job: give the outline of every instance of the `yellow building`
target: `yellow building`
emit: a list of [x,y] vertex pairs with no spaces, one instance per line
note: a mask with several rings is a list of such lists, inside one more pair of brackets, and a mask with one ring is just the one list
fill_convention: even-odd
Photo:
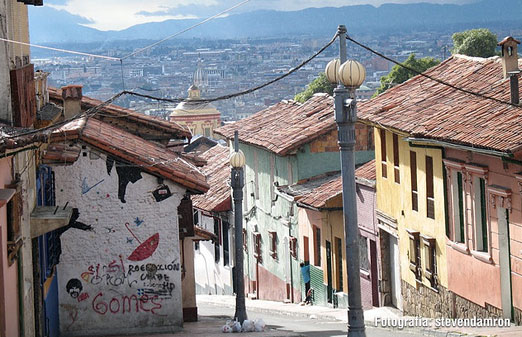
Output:
[[188,90],[188,99],[178,104],[174,111],[169,115],[169,120],[188,127],[190,130],[193,136],[198,135],[214,138],[214,130],[221,125],[221,115],[215,106],[210,103],[202,101],[201,96],[201,92],[199,88],[195,83]]
[[[375,137],[376,155],[377,218],[380,227],[389,229],[395,227],[395,233],[389,233],[398,237],[399,265],[403,302],[399,298],[396,305],[400,307],[402,302],[404,311],[410,314],[429,316],[434,316],[438,310],[429,307],[438,301],[428,301],[430,295],[437,297],[444,294],[448,287],[446,263],[446,228],[442,155],[442,149],[418,146],[405,140],[409,136],[396,130],[376,128]],[[390,243],[390,251],[395,249],[393,238]],[[391,276],[392,285],[395,279]],[[398,288],[394,294],[397,296]],[[426,299],[421,302],[421,297]]]

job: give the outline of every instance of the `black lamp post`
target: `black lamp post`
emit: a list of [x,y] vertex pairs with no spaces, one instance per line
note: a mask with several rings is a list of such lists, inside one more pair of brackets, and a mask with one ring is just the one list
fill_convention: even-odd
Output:
[[233,191],[234,213],[235,225],[234,223],[235,233],[235,268],[236,290],[236,298],[235,317],[241,324],[247,319],[244,289],[243,262],[243,233],[242,218],[243,214],[242,205],[243,197],[244,175],[245,157],[242,151],[239,150],[238,132],[235,130],[234,139],[234,147],[235,151],[230,155],[231,175],[231,184]]
[[365,336],[364,315],[361,298],[359,248],[358,241],[359,233],[357,219],[356,188],[355,181],[355,162],[354,147],[356,143],[355,132],[355,124],[357,117],[355,91],[364,81],[366,73],[364,68],[359,62],[351,60],[346,61],[346,28],[343,24],[337,28],[340,41],[340,59],[336,59],[329,62],[325,71],[329,81],[338,85],[334,90],[335,119],[338,126],[338,140],[340,148],[342,184],[343,188],[343,207],[347,272],[348,276],[348,336],[353,337]]

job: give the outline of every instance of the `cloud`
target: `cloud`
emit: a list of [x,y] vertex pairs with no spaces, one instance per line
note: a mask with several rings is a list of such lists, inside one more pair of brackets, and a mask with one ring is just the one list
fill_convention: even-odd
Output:
[[[48,0],[45,5],[58,9],[62,9],[72,14],[80,16],[88,20],[87,26],[101,30],[121,30],[137,24],[162,21],[172,19],[205,18],[216,14],[241,2],[243,0],[145,0]],[[408,3],[421,2],[444,3],[454,3],[461,4],[473,2],[479,0],[261,0],[263,1],[253,0],[236,9],[232,13],[244,12],[261,9],[270,9],[287,11],[296,10],[312,7],[336,7],[363,4],[370,4],[376,6],[386,3]]]
[[188,14],[184,14],[175,10],[178,8],[192,6],[211,7],[219,4],[218,0],[179,0],[175,1],[161,0],[150,0],[146,1],[138,0],[78,0],[56,1],[48,1],[46,5],[57,9],[64,10],[70,13],[87,19],[90,23],[85,25],[100,30],[121,30],[137,24],[163,21],[171,19],[179,19],[194,18],[198,15]]

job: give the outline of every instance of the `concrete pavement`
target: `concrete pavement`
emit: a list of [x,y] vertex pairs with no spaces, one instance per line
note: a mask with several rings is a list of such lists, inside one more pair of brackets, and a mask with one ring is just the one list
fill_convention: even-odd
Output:
[[[390,307],[381,307],[364,311],[365,321],[367,326],[383,327],[382,321],[388,322],[388,325],[396,325],[385,327],[397,330],[407,330],[429,336],[446,336],[450,337],[463,336],[488,336],[511,337],[518,337],[522,336],[522,326],[476,328],[466,327],[440,327],[436,328],[433,320],[423,320],[419,318],[411,317],[402,315],[401,311]],[[322,320],[335,319],[343,322],[347,322],[347,313],[346,309],[340,309],[317,306],[302,306],[298,304],[277,302],[271,301],[246,299],[246,304],[247,310],[253,310],[256,312],[277,313],[281,315],[287,315]],[[198,305],[202,304],[229,307],[235,307],[235,296],[207,295],[197,295],[197,299]],[[399,323],[411,322],[415,323],[416,327],[406,327],[399,329]]]

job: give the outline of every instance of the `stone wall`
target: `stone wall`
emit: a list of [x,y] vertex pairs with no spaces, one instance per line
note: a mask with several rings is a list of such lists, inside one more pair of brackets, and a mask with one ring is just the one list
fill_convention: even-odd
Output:
[[[502,318],[502,309],[498,308],[486,303],[484,307],[470,301],[461,297],[441,286],[435,291],[428,287],[419,284],[417,289],[408,283],[402,280],[402,293],[404,301],[404,306],[403,311],[405,315],[419,316],[433,318],[445,317],[450,318]],[[520,325],[522,317],[522,311],[515,308],[515,312],[514,323]]]
[[[71,166],[55,166],[57,204],[78,208],[79,216],[75,228],[68,229],[61,237],[62,252],[58,266],[60,321],[61,336],[96,335],[177,331],[182,323],[182,298],[179,237],[177,209],[185,190],[178,185],[165,181],[173,195],[161,201],[156,201],[151,192],[157,188],[159,183],[157,178],[144,172],[126,172],[133,166],[111,166],[105,155],[101,155],[84,146],[79,159]],[[122,188],[122,177],[130,175],[135,178]]]
[[417,288],[402,280],[401,279],[401,284],[403,300],[403,311],[405,315],[418,316],[433,318],[448,317],[452,317],[453,307],[452,293],[440,285],[436,291],[418,283]]

